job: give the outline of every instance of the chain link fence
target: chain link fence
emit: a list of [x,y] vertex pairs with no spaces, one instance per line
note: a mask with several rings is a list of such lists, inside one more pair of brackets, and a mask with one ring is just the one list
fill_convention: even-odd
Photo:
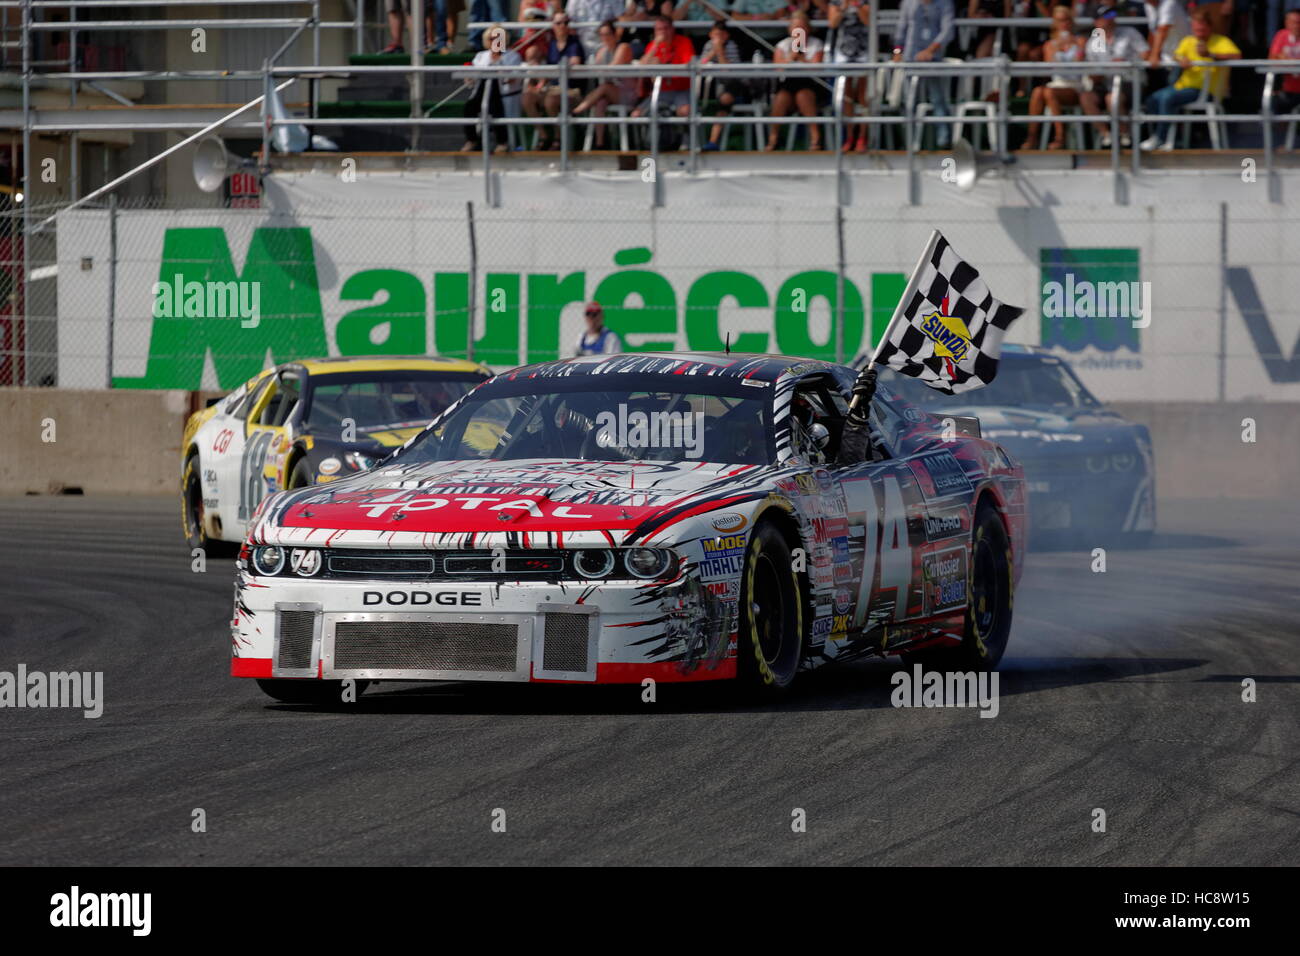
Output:
[[[1300,323],[1292,289],[1300,224],[1286,207],[1191,203],[1159,209],[1086,204],[992,208],[955,205],[904,217],[894,208],[680,203],[658,210],[619,201],[500,207],[452,202],[377,201],[298,201],[271,208],[180,209],[149,201],[62,212],[24,244],[21,212],[2,216],[6,310],[0,316],[0,384],[81,388],[230,389],[271,363],[320,355],[401,354],[469,355],[497,369],[574,354],[586,301],[598,300],[627,349],[769,352],[847,361],[870,350],[887,323],[931,228],[938,223],[960,253],[979,268],[997,297],[1027,308],[1008,340],[1048,346],[1073,362],[1088,382],[1114,398],[1209,400],[1264,395],[1299,382],[1290,348]],[[27,212],[33,230],[56,209]]]

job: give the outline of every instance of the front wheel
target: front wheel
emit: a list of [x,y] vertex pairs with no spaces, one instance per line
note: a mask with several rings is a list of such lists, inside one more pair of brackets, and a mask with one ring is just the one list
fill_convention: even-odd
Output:
[[[320,706],[335,705],[344,705],[344,681],[336,680],[293,679],[256,679],[260,689],[269,696],[281,702],[295,704],[308,704]],[[358,699],[367,685],[367,681],[355,681],[352,701]]]
[[212,538],[208,535],[205,520],[205,508],[200,477],[198,452],[193,452],[187,458],[184,465],[181,482],[182,493],[181,497],[183,528],[188,546],[191,550],[199,549],[209,558],[225,558],[234,556],[238,548],[236,544]]
[[783,695],[794,681],[803,652],[803,621],[799,584],[790,548],[783,536],[771,523],[757,526],[751,539],[742,573],[738,638],[738,679],[745,690],[762,698],[774,699]]
[[291,472],[287,485],[287,489],[295,489],[309,486],[315,484],[315,475],[306,458],[302,456],[295,464]]

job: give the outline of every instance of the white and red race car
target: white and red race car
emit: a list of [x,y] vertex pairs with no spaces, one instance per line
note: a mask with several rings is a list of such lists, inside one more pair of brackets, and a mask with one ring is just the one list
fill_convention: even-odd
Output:
[[375,469],[322,486],[281,492],[263,501],[241,551],[232,634],[232,674],[257,680],[273,698],[299,702],[336,702],[344,689],[386,679],[615,683],[740,679],[759,693],[780,694],[803,668],[870,655],[920,652],[971,668],[993,667],[1006,648],[1027,523],[1022,469],[996,444],[978,437],[978,423],[936,419],[881,387],[872,405],[869,460],[837,460],[855,370],[826,362],[771,356],[672,353],[586,357],[516,369],[478,386]]

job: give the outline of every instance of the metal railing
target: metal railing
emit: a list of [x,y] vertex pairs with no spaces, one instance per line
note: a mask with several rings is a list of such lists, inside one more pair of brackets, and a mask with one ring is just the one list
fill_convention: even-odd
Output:
[[[1300,112],[1277,117],[1270,107],[1275,74],[1300,72],[1300,61],[1246,60],[1220,62],[1214,69],[1251,69],[1266,76],[1264,96],[1259,114],[1146,114],[1141,108],[1147,66],[1139,63],[1021,63],[1002,58],[964,63],[788,64],[717,64],[592,66],[494,66],[475,68],[436,66],[351,67],[348,73],[409,72],[447,75],[454,79],[492,83],[528,79],[554,79],[563,90],[578,79],[651,79],[646,116],[572,116],[567,96],[560,96],[560,112],[554,116],[492,116],[486,92],[478,117],[364,118],[319,118],[306,121],[315,126],[463,126],[475,120],[480,124],[486,201],[494,202],[490,174],[494,145],[493,131],[513,127],[557,127],[560,146],[559,170],[566,173],[571,163],[569,144],[571,128],[595,125],[649,128],[648,149],[658,171],[662,128],[669,126],[686,126],[687,171],[695,172],[699,163],[699,124],[721,122],[738,125],[803,125],[828,127],[834,132],[837,203],[845,202],[845,158],[842,148],[845,126],[903,126],[909,175],[909,200],[918,203],[917,128],[953,124],[957,117],[918,114],[918,81],[927,78],[984,78],[999,92],[995,116],[965,115],[960,122],[996,129],[1001,159],[1007,163],[1010,126],[1043,123],[1083,124],[1108,123],[1111,134],[1110,160],[1117,202],[1122,201],[1120,123],[1128,122],[1132,129],[1131,172],[1141,171],[1140,137],[1143,125],[1157,122],[1259,124],[1264,133],[1266,173],[1273,173],[1272,122],[1300,122]],[[701,81],[709,77],[770,79],[774,76],[820,77],[834,83],[829,114],[772,116],[706,116],[698,110]],[[1133,111],[1120,114],[1120,97],[1114,96],[1108,114],[1010,115],[1007,92],[1013,79],[1048,75],[1108,78],[1109,91],[1119,93],[1126,81],[1132,90]],[[894,116],[881,113],[879,89],[865,113],[847,110],[847,78],[861,76],[889,76],[901,71],[907,88]],[[688,116],[659,115],[664,79],[685,77],[690,85]],[[280,67],[269,70],[267,79],[300,77],[312,72],[304,68]],[[662,203],[660,176],[651,177],[654,204]]]

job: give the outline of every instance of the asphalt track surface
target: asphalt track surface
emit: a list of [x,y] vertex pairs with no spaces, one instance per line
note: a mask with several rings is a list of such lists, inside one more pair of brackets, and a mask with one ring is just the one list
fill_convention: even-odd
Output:
[[[171,499],[0,498],[0,670],[103,670],[106,705],[98,721],[68,710],[0,710],[0,864],[753,864],[1300,864],[1300,640],[1296,628],[1300,509],[1296,502],[1162,502],[1162,530],[1148,551],[1108,550],[1106,573],[1093,573],[1088,551],[1035,553],[1017,596],[1010,650],[1001,667],[999,716],[985,720],[974,710],[895,709],[890,704],[892,663],[860,665],[806,675],[793,698],[778,708],[738,704],[707,686],[660,688],[658,704],[642,704],[639,689],[397,684],[370,691],[348,712],[327,712],[273,703],[251,682],[227,677],[232,577],[223,567],[193,574]],[[1258,702],[1241,702],[1243,677],[1257,681]],[[791,832],[793,809],[807,811],[807,832]],[[1106,833],[1091,831],[1094,807],[1107,811]],[[193,809],[206,812],[207,832],[191,832]],[[506,810],[506,833],[490,830],[495,808]]]

